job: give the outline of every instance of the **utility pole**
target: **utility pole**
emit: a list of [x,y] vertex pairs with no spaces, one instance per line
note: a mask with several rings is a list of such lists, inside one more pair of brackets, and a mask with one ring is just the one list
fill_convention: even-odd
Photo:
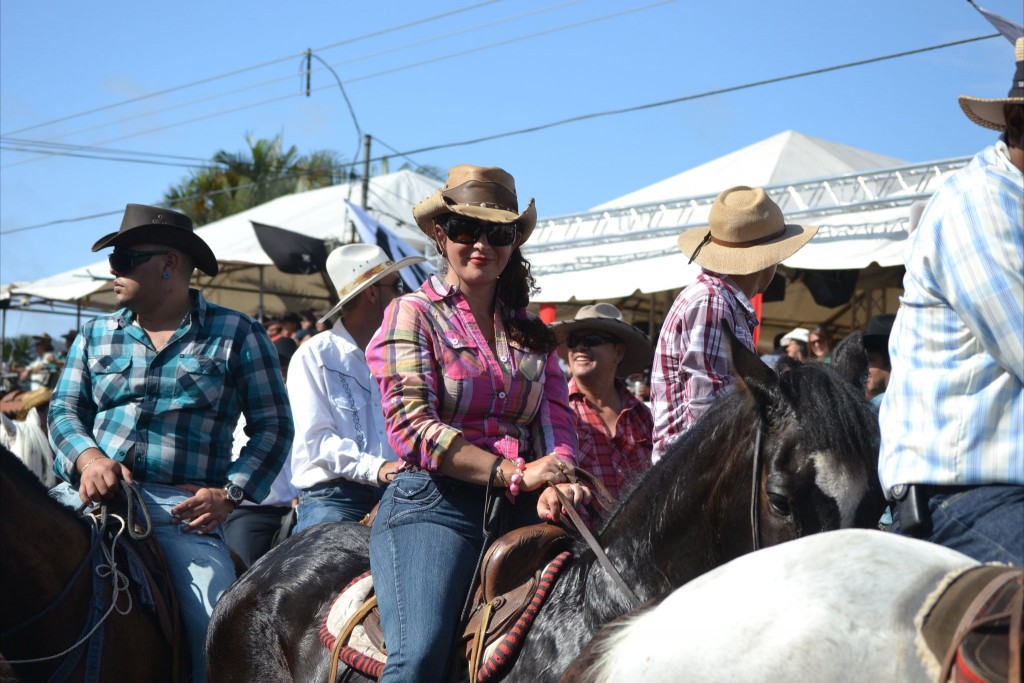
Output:
[[367,211],[370,171],[370,159],[371,137],[369,134],[364,135],[363,170],[362,199],[362,208]]

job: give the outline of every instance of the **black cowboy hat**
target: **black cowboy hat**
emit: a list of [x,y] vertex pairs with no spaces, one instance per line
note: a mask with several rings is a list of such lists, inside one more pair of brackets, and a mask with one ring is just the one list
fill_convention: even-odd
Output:
[[192,257],[197,268],[210,276],[215,276],[218,272],[218,262],[210,247],[199,237],[195,234],[191,219],[186,215],[167,209],[137,204],[127,204],[119,231],[104,236],[93,245],[92,252],[108,247],[129,246],[149,243],[162,245],[178,249]]
[[896,316],[890,313],[873,315],[869,320],[867,329],[863,336],[863,343],[865,348],[870,351],[876,351],[888,355],[888,343],[892,327]]

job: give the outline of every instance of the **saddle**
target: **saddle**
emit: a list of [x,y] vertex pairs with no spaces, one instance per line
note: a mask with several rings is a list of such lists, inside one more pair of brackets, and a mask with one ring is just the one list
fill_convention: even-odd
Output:
[[[483,669],[484,657],[488,658],[486,669],[498,672],[515,651],[515,647],[505,642],[504,652],[499,652],[498,647],[517,623],[524,631],[514,638],[518,642],[525,633],[523,626],[524,614],[531,611],[526,627],[532,622],[565,557],[558,558],[569,548],[570,537],[562,527],[548,524],[537,524],[516,529],[498,538],[487,551],[481,564],[479,585],[474,595],[472,606],[461,640],[465,647],[465,659],[473,673],[471,679],[488,680]],[[321,635],[323,641],[332,651],[332,671],[339,659],[368,675],[378,677],[384,660],[367,654],[364,641],[357,649],[348,646],[348,639],[355,631],[361,640],[365,637],[380,653],[387,656],[375,595],[363,602],[360,595],[361,606],[348,616],[337,635],[327,634],[332,618],[330,613]],[[354,590],[367,591],[362,576],[349,585]],[[347,588],[338,599],[338,604],[346,599]],[[552,573],[551,564],[558,564]],[[335,622],[341,621],[334,615]]]
[[920,618],[920,637],[930,652],[941,665],[938,678],[941,683],[1014,682],[1021,681],[1021,652],[1024,641],[1024,570],[1007,566],[983,565],[973,567],[953,577],[925,608]]

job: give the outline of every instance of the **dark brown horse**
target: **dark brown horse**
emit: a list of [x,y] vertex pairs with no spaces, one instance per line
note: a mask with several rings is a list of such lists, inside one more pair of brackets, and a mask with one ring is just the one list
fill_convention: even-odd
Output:
[[[115,682],[134,681],[172,681],[173,653],[153,611],[141,605],[137,594],[132,594],[132,609],[126,610],[128,593],[120,593],[116,608],[111,610],[112,578],[96,576],[94,558],[104,565],[103,551],[94,541],[90,523],[71,509],[52,500],[39,480],[9,450],[0,450],[0,640],[0,675],[5,664],[22,681],[83,681],[88,679]],[[129,574],[122,559],[118,567],[125,575]]]
[[[598,537],[609,558],[642,602],[659,597],[699,575],[756,548],[831,529],[875,526],[885,503],[875,474],[879,436],[876,418],[864,400],[862,385],[867,361],[858,335],[836,350],[833,368],[821,364],[787,365],[778,375],[730,336],[738,389],[714,405],[704,418],[673,445],[664,459],[645,473],[609,516]],[[214,610],[207,642],[211,681],[325,680],[329,656],[317,634],[332,598],[347,581],[367,569],[368,528],[339,522],[317,526],[295,536],[268,553],[229,589]],[[529,633],[506,681],[556,681],[599,627],[632,607],[585,545],[578,545]],[[364,680],[347,671],[345,680]],[[444,667],[445,655],[439,652],[438,667]]]

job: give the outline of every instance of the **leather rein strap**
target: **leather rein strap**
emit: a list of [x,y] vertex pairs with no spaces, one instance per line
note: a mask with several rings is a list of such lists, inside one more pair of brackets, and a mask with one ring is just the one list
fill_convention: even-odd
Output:
[[594,553],[598,561],[630,604],[630,608],[634,609],[640,606],[640,600],[614,567],[596,539],[576,512],[571,501],[553,484],[549,482],[548,486],[554,490],[566,514]]
[[750,518],[753,548],[755,551],[761,549],[759,521],[759,510],[760,468],[760,458],[762,429],[759,421],[755,438],[753,461]]

